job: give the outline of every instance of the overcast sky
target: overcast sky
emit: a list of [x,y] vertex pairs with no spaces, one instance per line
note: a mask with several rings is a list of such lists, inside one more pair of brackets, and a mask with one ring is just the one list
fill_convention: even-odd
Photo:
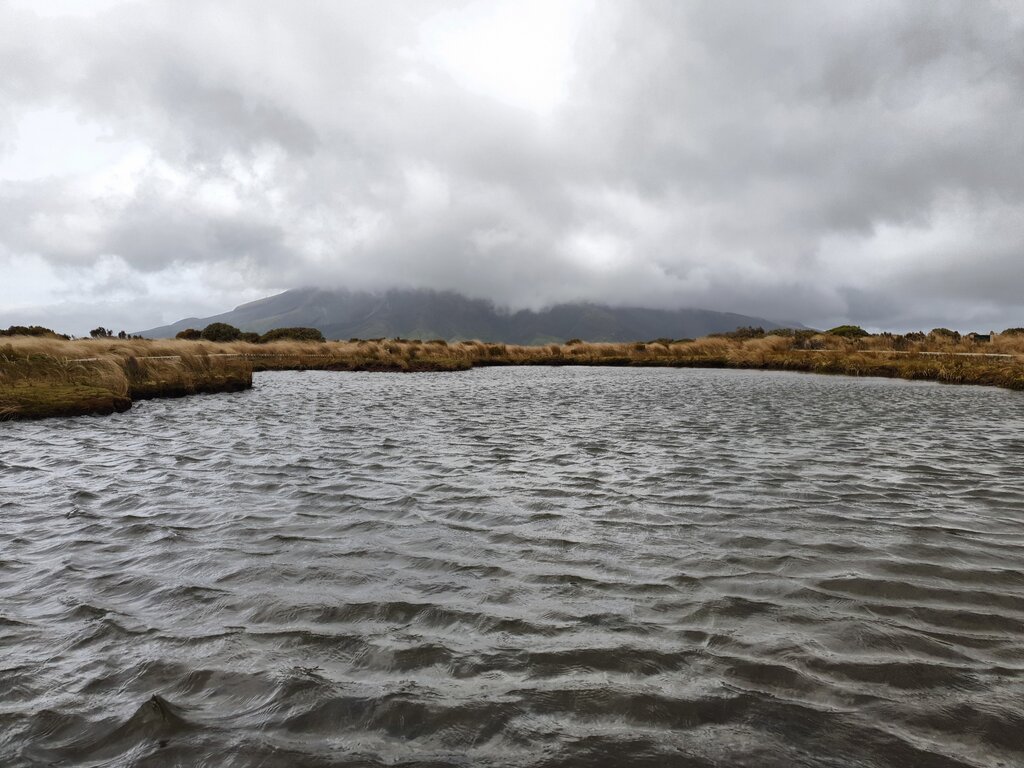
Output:
[[280,290],[308,285],[453,289],[516,309],[579,299],[662,307],[690,306],[739,312],[826,328],[846,321],[895,331],[946,325],[968,331],[1024,325],[1024,3],[1014,0],[839,2],[624,0],[194,1],[0,0],[0,324],[37,323],[80,334],[99,324],[132,330],[221,311]]

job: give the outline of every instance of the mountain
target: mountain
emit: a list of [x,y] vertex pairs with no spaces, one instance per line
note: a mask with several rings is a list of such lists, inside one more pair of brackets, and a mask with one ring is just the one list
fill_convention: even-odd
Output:
[[187,328],[201,329],[213,322],[225,322],[243,330],[262,333],[276,327],[313,326],[332,339],[395,337],[450,340],[465,339],[525,344],[544,343],[578,338],[588,341],[629,341],[662,338],[694,338],[713,333],[730,331],[743,326],[760,326],[766,329],[780,328],[778,324],[762,318],[700,309],[659,310],[636,307],[615,307],[592,303],[562,304],[537,312],[526,310],[513,313],[500,311],[491,302],[468,298],[456,293],[425,290],[393,290],[378,294],[364,292],[305,288],[293,290],[245,304],[231,311],[207,318],[187,318],[173,324],[138,332],[148,338],[168,338]]

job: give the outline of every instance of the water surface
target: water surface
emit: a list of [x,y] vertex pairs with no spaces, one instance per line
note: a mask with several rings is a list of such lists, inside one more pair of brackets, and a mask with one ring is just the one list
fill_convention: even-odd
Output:
[[898,767],[1011,766],[1024,764],[1024,395],[994,389],[743,371],[512,368],[406,375],[299,372],[258,374],[252,392],[141,403],[123,415],[0,425],[0,762],[5,766],[758,766]]

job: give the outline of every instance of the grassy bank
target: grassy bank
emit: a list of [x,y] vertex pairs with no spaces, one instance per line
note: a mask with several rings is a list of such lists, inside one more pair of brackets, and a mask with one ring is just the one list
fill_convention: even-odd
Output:
[[212,356],[206,350],[181,348],[164,355],[152,341],[71,341],[33,337],[11,337],[0,344],[0,419],[24,419],[122,412],[130,408],[134,400],[242,390],[252,386],[252,366],[245,360]]
[[16,419],[123,411],[138,399],[238,390],[250,387],[252,371],[308,369],[399,372],[467,370],[474,367],[506,365],[595,365],[747,368],[864,376],[879,376],[1024,389],[1024,336],[998,336],[986,343],[937,337],[921,339],[884,335],[852,339],[834,335],[803,333],[746,338],[711,337],[695,340],[640,342],[625,344],[569,342],[536,346],[394,339],[332,342],[221,343],[179,340],[157,341],[104,339],[71,341],[33,337],[11,337],[0,344],[0,418]]

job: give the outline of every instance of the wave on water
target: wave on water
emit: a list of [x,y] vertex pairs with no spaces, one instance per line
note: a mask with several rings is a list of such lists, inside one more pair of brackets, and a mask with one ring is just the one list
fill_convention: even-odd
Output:
[[1024,481],[1018,467],[1024,398],[996,389],[746,371],[576,368],[522,368],[405,376],[314,372],[259,373],[252,392],[143,403],[120,416],[0,424],[0,766],[610,766],[893,768],[991,768],[1024,765],[1024,565]]

